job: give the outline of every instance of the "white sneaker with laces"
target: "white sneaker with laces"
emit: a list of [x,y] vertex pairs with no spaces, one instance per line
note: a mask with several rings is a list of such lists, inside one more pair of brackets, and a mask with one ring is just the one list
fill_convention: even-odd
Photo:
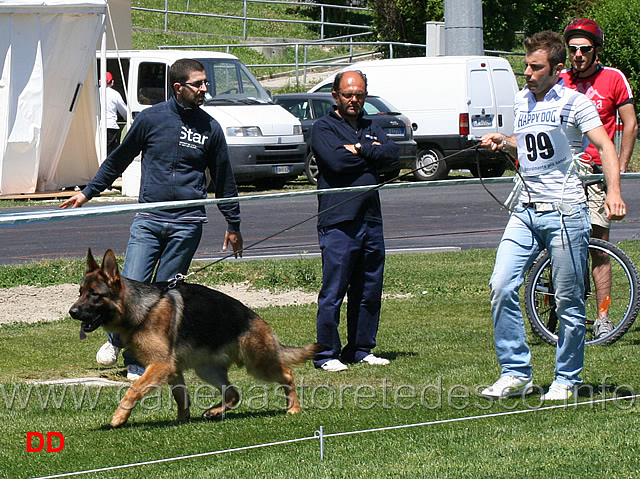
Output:
[[614,328],[612,323],[609,318],[605,316],[596,320],[593,326],[593,337],[596,339],[603,337],[611,332]]
[[323,370],[331,372],[338,372],[343,371],[348,369],[348,366],[337,359],[330,359],[324,363],[320,366]]
[[516,376],[506,375],[500,377],[493,385],[486,388],[481,392],[480,396],[490,399],[499,399],[508,397],[525,395],[530,394],[533,390],[532,377],[522,376]]
[[103,344],[96,354],[96,361],[101,365],[106,366],[110,366],[114,365],[117,361],[118,355],[121,349],[121,348],[114,346],[111,342],[107,341],[107,342]]
[[372,354],[369,354],[361,360],[360,359],[359,363],[366,363],[372,365],[387,365],[391,362],[388,359],[384,358],[378,357]]
[[142,366],[137,364],[131,364],[127,366],[127,379],[131,381],[135,381],[139,379],[144,373],[146,369]]
[[560,383],[554,380],[549,388],[548,392],[542,395],[540,399],[543,401],[547,400],[552,401],[567,401],[573,397],[577,395],[577,387],[574,385],[569,385]]

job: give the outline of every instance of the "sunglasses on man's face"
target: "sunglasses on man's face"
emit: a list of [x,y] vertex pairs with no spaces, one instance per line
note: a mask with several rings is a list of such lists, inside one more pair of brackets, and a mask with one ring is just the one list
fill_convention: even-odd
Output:
[[197,89],[199,89],[203,87],[209,88],[211,83],[207,80],[200,80],[202,81],[188,82],[180,82],[180,85],[184,85],[183,86],[187,85],[195,87]]
[[342,97],[348,100],[349,100],[354,97],[358,100],[362,100],[366,97],[366,93],[362,93],[344,92],[338,92]]
[[594,48],[594,46],[588,45],[569,45],[569,50],[571,54],[575,54],[579,51],[583,54],[591,52]]

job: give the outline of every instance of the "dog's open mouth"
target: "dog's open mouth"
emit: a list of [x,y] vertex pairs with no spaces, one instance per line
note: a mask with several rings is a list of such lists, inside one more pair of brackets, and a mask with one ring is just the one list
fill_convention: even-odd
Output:
[[80,338],[82,339],[86,338],[85,333],[94,331],[104,323],[104,315],[99,313],[88,314],[81,308],[74,305],[69,311],[69,315],[74,319],[81,321]]
[[97,328],[101,326],[102,322],[103,322],[101,318],[96,318],[90,321],[83,321],[81,324],[81,329],[85,332],[92,332],[96,330]]
[[86,335],[85,333],[94,331],[101,326],[102,322],[103,322],[101,318],[97,318],[91,321],[85,321],[81,322],[80,335],[80,339],[85,339]]

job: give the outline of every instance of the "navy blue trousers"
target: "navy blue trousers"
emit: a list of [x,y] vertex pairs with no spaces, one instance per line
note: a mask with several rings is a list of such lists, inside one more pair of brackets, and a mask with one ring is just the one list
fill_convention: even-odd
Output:
[[[383,227],[381,223],[360,221],[356,222],[344,222],[318,231],[319,244],[322,255],[323,284],[318,297],[317,332],[317,341],[325,348],[314,357],[314,364],[317,368],[330,359],[339,359],[349,363],[361,361],[375,346],[380,314],[385,254]],[[342,349],[338,328],[340,321],[340,310],[346,294],[348,302],[347,309],[347,345]]]

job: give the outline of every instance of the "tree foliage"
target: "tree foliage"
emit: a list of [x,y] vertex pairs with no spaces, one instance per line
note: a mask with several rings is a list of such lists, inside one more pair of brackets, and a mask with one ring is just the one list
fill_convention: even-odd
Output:
[[[483,0],[484,49],[497,50],[509,50],[519,45],[518,31],[529,34],[542,30],[561,31],[570,18],[581,13],[587,6],[594,4],[597,0]],[[424,43],[425,35],[425,21],[444,21],[444,0],[369,0],[368,5],[374,12],[374,26],[379,40],[416,43]]]
[[[425,25],[427,21],[443,21],[443,0],[369,0],[368,5],[374,12],[373,26],[376,32],[378,41],[389,41],[424,44],[426,39],[426,29]],[[415,49],[395,47],[394,54],[399,56],[415,54]]]
[[[601,25],[605,33],[605,48],[600,57],[603,63],[620,69],[627,75],[634,91],[640,92],[640,58],[635,47],[640,44],[640,0],[483,0],[484,49],[511,51],[520,47],[522,38],[519,32],[527,36],[541,30],[551,30],[561,33],[572,18],[591,17]],[[373,10],[374,18],[373,24],[379,41],[425,43],[425,22],[430,21],[444,21],[444,0],[368,0],[368,6]],[[415,55],[415,50],[394,48],[394,56]]]

